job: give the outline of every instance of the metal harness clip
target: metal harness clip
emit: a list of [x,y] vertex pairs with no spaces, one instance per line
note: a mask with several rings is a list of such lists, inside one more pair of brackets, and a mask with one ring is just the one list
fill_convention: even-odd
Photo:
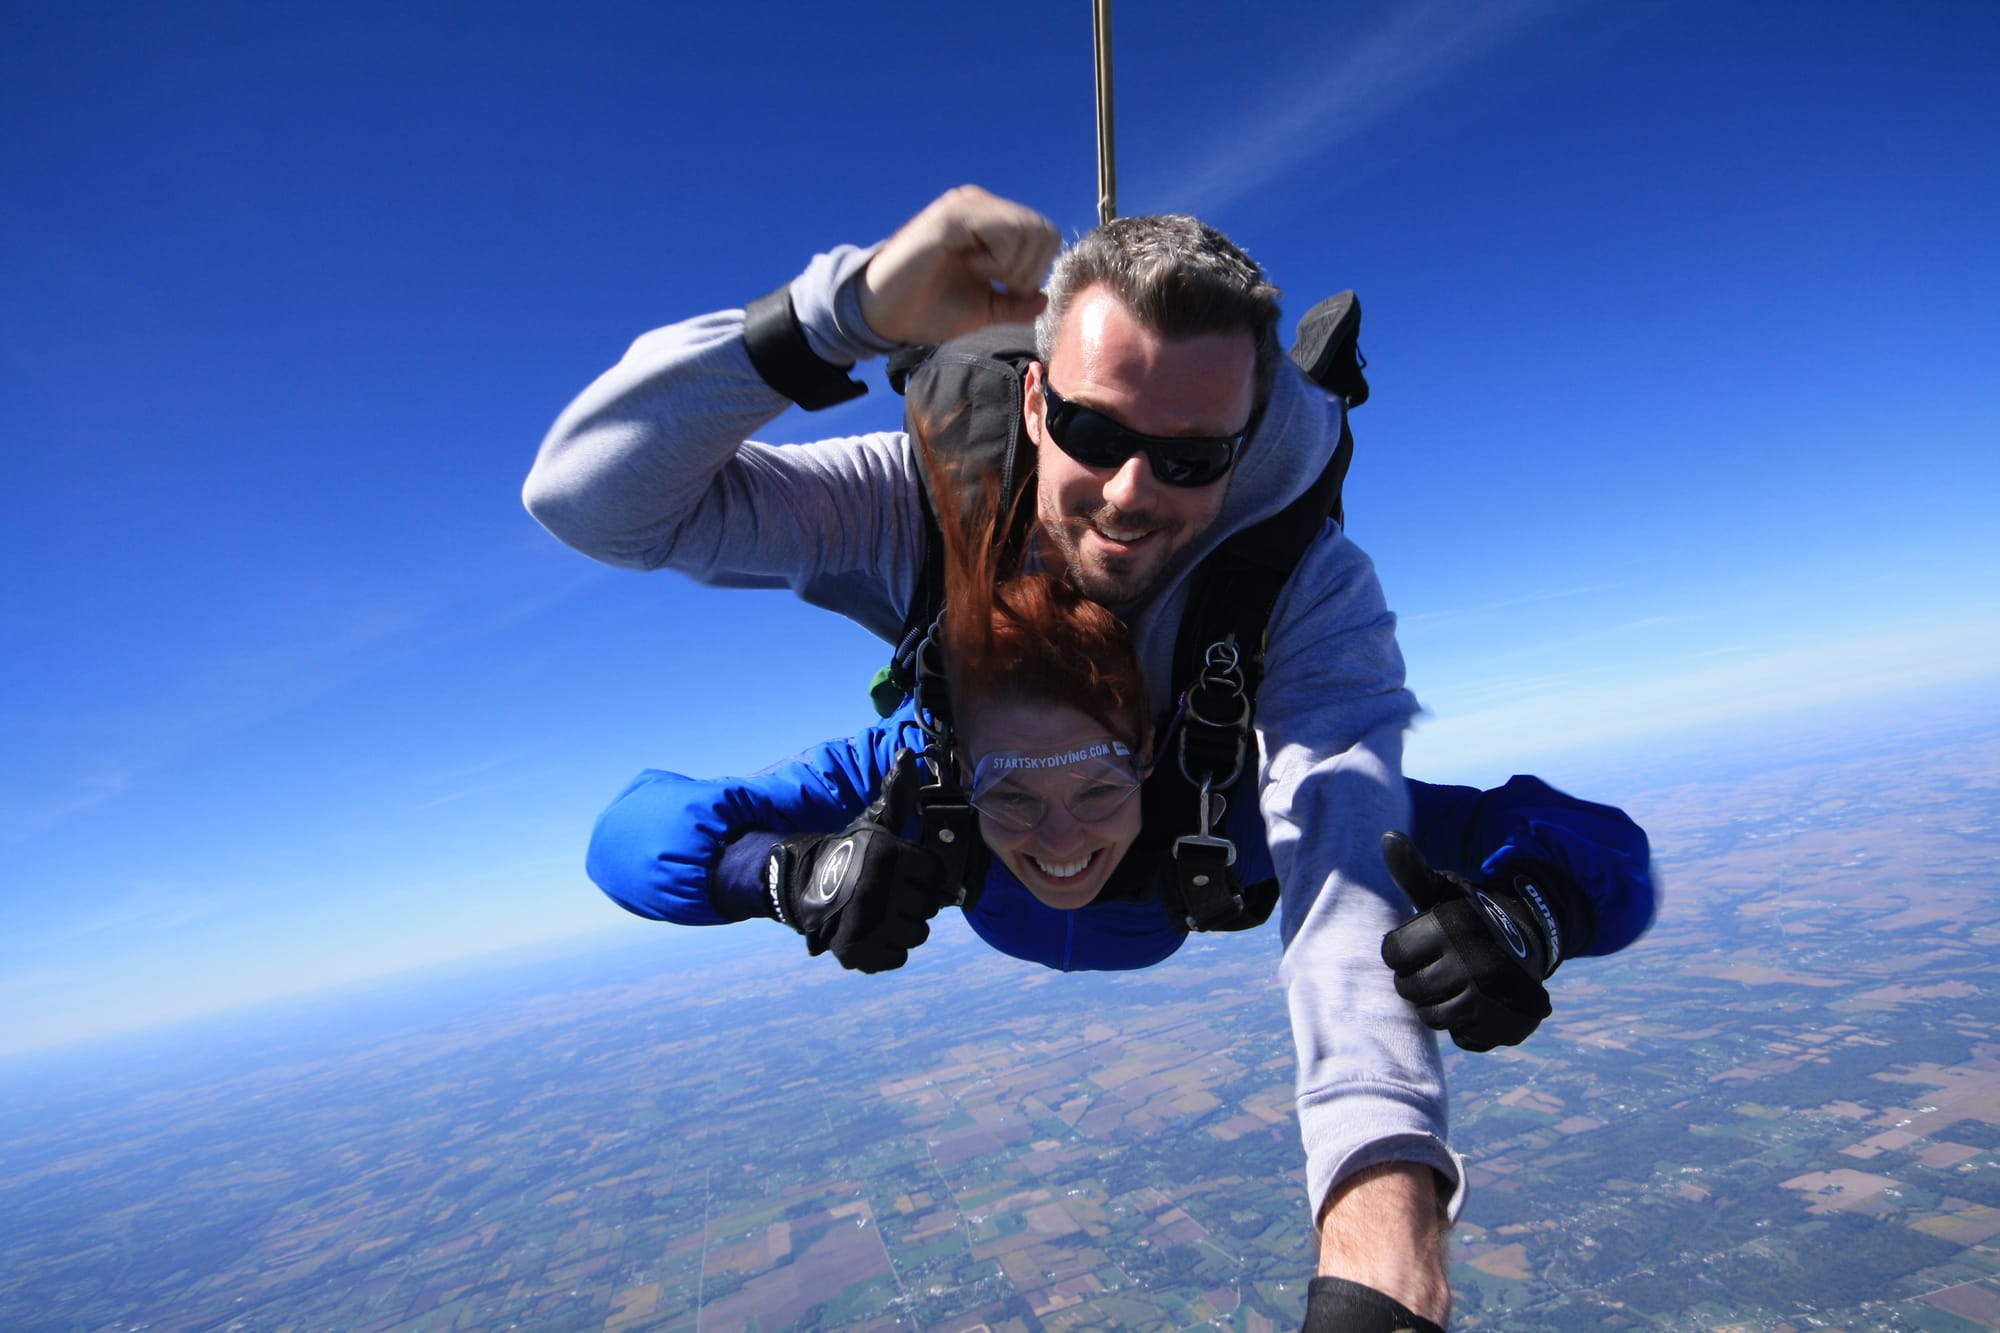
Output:
[[[1230,870],[1238,858],[1235,843],[1215,832],[1227,811],[1227,799],[1219,793],[1232,787],[1240,777],[1247,757],[1247,731],[1252,710],[1244,688],[1240,657],[1233,635],[1208,647],[1201,675],[1184,698],[1184,715],[1178,746],[1178,764],[1184,778],[1198,788],[1198,832],[1176,838],[1171,847],[1181,890],[1185,926],[1191,931],[1205,930],[1204,917],[1210,923],[1245,910],[1244,898]],[[1234,743],[1227,773],[1218,779],[1212,759],[1228,752]],[[1189,739],[1199,733],[1195,747]]]
[[[1214,877],[1220,876],[1228,893],[1231,912],[1240,913],[1244,910],[1244,900],[1229,870],[1238,856],[1233,841],[1213,834],[1214,823],[1226,809],[1226,799],[1212,792],[1210,781],[1203,780],[1199,798],[1199,833],[1178,837],[1173,844],[1173,855],[1181,878],[1184,905],[1192,909],[1196,899],[1207,899],[1207,913],[1212,917],[1214,908],[1220,901],[1218,890],[1209,888]],[[1200,913],[1189,909],[1184,916],[1184,924],[1189,931],[1205,930]]]

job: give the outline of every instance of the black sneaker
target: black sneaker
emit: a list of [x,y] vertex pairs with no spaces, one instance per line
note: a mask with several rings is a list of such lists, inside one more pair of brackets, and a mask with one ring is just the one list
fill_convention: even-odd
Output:
[[1319,302],[1300,319],[1290,357],[1314,383],[1343,400],[1350,410],[1363,404],[1369,396],[1369,388],[1362,371],[1367,363],[1357,344],[1362,313],[1358,298],[1352,290],[1338,293]]

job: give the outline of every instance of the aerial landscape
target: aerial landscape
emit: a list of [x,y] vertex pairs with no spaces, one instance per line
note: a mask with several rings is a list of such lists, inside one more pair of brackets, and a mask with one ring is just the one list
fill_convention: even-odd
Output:
[[[1316,1257],[1277,925],[1200,939],[1141,972],[1062,974],[995,953],[951,910],[899,971],[850,974],[775,923],[673,927],[591,882],[585,846],[633,773],[747,774],[876,721],[874,685],[906,616],[924,504],[888,349],[945,335],[871,317],[903,239],[943,238],[972,282],[928,311],[1027,317],[1039,299],[980,229],[911,227],[936,199],[988,197],[1015,236],[1079,241],[1107,218],[1184,213],[1227,235],[1258,267],[1258,365],[1323,361],[1327,309],[1367,310],[1340,520],[1374,573],[1289,583],[1267,628],[1353,602],[1371,646],[1317,636],[1265,685],[1267,834],[1378,868],[1345,779],[1395,748],[1385,725],[1285,795],[1295,735],[1350,746],[1348,705],[1415,707],[1402,773],[1489,789],[1520,773],[1630,813],[1652,838],[1659,915],[1630,948],[1553,974],[1553,1015],[1520,1047],[1442,1052],[1463,1182],[1448,1252],[1452,1333],[2000,1333],[2000,267],[2000,3],[1524,0],[1122,5],[1114,60],[1091,5],[762,4],[28,3],[0,7],[0,425],[11,486],[0,554],[0,1333],[889,1330],[940,1333],[1299,1329]],[[1247,498],[1286,469],[1291,429],[1254,394],[1222,417],[1178,411],[1218,366],[1165,374],[1143,392],[1064,408],[1046,363],[1006,435],[1036,448],[1034,519],[1167,578],[1108,600],[1148,656],[1152,715],[1182,703],[1164,671],[1183,567]],[[787,362],[868,391],[818,408],[735,332],[795,286]],[[820,508],[756,502],[801,461],[868,458]],[[1157,482],[1150,507],[1057,485],[1058,458]],[[1373,924],[1292,956],[1309,993],[1332,941],[1373,980]],[[1356,1014],[1316,1014],[1323,1036],[1374,1038]]]
[[[629,947],[423,980],[129,1042],[13,1060],[0,1109],[0,1325],[12,1329],[1131,1329],[1296,1327],[1311,1259],[1290,1095],[1292,1056],[1266,935],[1201,940],[1163,967],[1128,976],[1056,975],[995,956],[953,927],[892,977],[849,977],[756,926],[713,933],[695,965]],[[1470,1191],[1454,1244],[1455,1329],[2000,1329],[2000,893],[2000,726],[1988,718],[1865,743],[1838,736],[1629,795],[1653,833],[1666,909],[1648,937],[1621,957],[1570,962],[1554,981],[1557,1016],[1521,1049],[1447,1057]]]

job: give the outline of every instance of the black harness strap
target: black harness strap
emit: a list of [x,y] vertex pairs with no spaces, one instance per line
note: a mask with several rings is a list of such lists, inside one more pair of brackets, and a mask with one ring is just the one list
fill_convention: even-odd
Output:
[[970,911],[977,904],[992,855],[979,834],[976,813],[953,784],[938,781],[919,788],[917,803],[923,845],[940,859],[946,870],[945,883],[956,896],[949,901]]
[[[1232,871],[1238,851],[1232,842],[1217,832],[1226,811],[1227,793],[1241,777],[1252,750],[1252,704],[1246,692],[1239,647],[1233,634],[1211,646],[1200,675],[1183,695],[1181,725],[1173,761],[1182,779],[1195,794],[1195,832],[1175,837],[1171,849],[1171,872],[1162,885],[1169,912],[1189,931],[1223,928],[1246,915],[1247,904]],[[1168,882],[1179,891],[1179,903],[1175,903],[1165,887]],[[1180,797],[1182,786],[1170,783],[1168,789]]]
[[1233,873],[1235,847],[1213,831],[1221,825],[1229,793],[1245,773],[1254,774],[1258,761],[1253,706],[1263,673],[1266,628],[1276,600],[1328,517],[1340,518],[1342,484],[1352,457],[1352,437],[1344,422],[1335,452],[1315,484],[1277,515],[1230,537],[1195,570],[1176,645],[1173,679],[1194,681],[1185,694],[1176,764],[1161,763],[1147,785],[1143,817],[1146,828],[1198,831],[1174,839],[1159,881],[1169,914],[1192,931],[1247,929],[1266,921],[1279,896],[1275,880],[1242,887]]
[[957,783],[951,744],[954,723],[940,655],[937,624],[935,620],[908,649],[917,721],[925,736],[924,763],[928,766],[930,781],[918,790],[917,804],[922,844],[944,864],[950,903],[970,909],[977,904],[992,855],[979,833],[976,813]]

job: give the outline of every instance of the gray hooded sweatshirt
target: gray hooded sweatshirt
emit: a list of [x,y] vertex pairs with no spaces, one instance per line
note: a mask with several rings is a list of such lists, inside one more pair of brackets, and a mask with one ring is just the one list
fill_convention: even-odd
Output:
[[[1265,678],[1257,700],[1259,802],[1281,891],[1282,981],[1297,1046],[1297,1103],[1313,1209],[1349,1174],[1386,1161],[1428,1164],[1442,1175],[1454,1215],[1462,1202],[1460,1164],[1446,1146],[1446,1096],[1436,1038],[1395,991],[1379,943],[1411,910],[1386,873],[1378,847],[1383,831],[1408,828],[1409,812],[1400,770],[1402,735],[1415,709],[1380,586],[1368,558],[1330,521],[1281,592],[1269,623]],[[647,332],[563,412],[547,436],[524,488],[526,507],[552,534],[591,557],[622,567],[676,569],[708,585],[791,589],[894,642],[924,555],[922,495],[914,444],[900,431],[773,447],[748,438],[790,406],[752,368],[742,335],[743,312],[731,309]],[[1122,610],[1131,625],[1153,698],[1168,698],[1173,647],[1192,568],[1230,533],[1275,514],[1319,477],[1339,439],[1342,406],[1284,364],[1259,427],[1232,472],[1222,518],[1174,559],[1146,600]],[[794,306],[815,353],[839,365],[893,350],[862,323],[854,282],[873,250],[842,247],[817,258],[791,286]]]

